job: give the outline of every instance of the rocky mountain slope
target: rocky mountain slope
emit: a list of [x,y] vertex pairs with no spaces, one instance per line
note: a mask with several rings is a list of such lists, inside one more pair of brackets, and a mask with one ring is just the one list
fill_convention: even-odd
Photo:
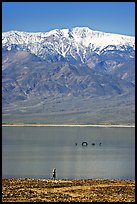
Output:
[[43,33],[31,33],[15,31],[4,32],[2,35],[2,82],[3,120],[6,121],[8,120],[40,122],[54,122],[63,123],[63,122],[76,123],[134,123],[134,99],[135,77],[135,37],[106,33],[95,31],[85,27],[77,27],[72,29],[54,30]]

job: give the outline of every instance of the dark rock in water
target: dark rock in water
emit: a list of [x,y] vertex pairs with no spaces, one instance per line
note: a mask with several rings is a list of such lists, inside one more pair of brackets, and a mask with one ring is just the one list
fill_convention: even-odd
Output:
[[89,144],[86,142],[82,142],[82,146],[87,146]]

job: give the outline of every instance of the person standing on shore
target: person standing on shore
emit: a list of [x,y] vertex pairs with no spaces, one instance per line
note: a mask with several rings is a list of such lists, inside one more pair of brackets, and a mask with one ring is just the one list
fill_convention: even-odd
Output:
[[56,177],[56,169],[54,168],[52,172],[52,177],[55,181]]

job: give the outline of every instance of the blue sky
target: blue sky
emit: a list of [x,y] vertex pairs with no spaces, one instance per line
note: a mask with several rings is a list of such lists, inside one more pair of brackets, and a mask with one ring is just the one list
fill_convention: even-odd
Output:
[[44,32],[54,29],[73,28],[78,26],[82,27],[83,26],[91,28],[91,29],[106,32],[122,34],[134,36],[135,34],[135,2],[2,2],[2,31],[16,30],[20,31],[39,32],[39,31]]

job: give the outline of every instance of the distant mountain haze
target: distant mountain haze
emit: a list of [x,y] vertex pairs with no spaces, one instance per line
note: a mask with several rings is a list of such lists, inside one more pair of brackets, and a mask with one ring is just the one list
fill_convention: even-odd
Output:
[[58,29],[47,32],[41,32],[33,33],[16,31],[2,32],[2,101],[3,121],[8,122],[14,121],[27,122],[64,123],[134,123],[135,99],[135,37],[94,31],[86,27],[78,27],[70,29]]

